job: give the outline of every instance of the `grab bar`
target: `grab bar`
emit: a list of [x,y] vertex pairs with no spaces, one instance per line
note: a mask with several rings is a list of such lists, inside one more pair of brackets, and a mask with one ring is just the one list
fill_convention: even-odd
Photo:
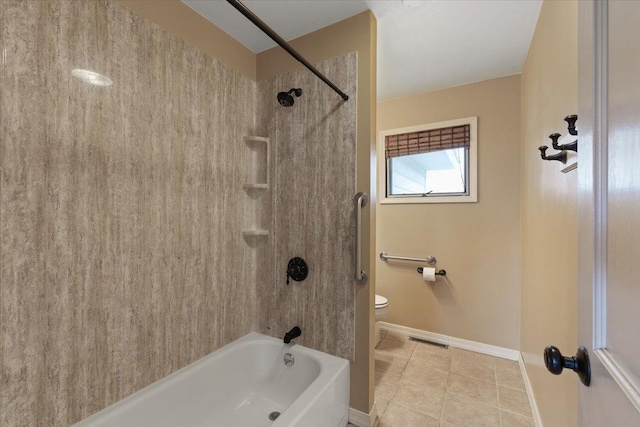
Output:
[[429,265],[434,266],[437,262],[436,258],[432,256],[428,256],[427,258],[415,258],[411,257],[395,256],[389,255],[385,252],[380,252],[380,259],[384,261],[391,260],[398,260],[418,262],[425,263]]
[[355,261],[356,269],[355,278],[358,283],[366,283],[367,279],[366,273],[362,269],[362,245],[361,241],[362,237],[362,229],[361,231],[362,223],[361,212],[363,207],[367,205],[368,199],[367,193],[360,192],[355,195],[354,200],[356,207],[356,263]]

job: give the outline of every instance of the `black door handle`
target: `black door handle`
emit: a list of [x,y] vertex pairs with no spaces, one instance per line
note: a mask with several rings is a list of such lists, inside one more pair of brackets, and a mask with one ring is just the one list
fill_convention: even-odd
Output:
[[575,356],[565,358],[557,347],[550,345],[544,349],[544,359],[545,365],[549,372],[555,375],[560,375],[565,367],[577,373],[582,383],[586,386],[590,386],[591,371],[588,353],[585,347],[580,347]]

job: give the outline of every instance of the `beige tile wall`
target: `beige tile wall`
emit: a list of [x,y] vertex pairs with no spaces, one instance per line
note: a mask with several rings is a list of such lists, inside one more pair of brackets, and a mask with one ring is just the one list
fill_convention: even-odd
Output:
[[[368,282],[356,286],[356,322],[355,359],[351,364],[351,406],[356,409],[368,413],[374,404],[373,395],[374,371],[373,367],[374,315],[375,260],[374,248],[376,243],[375,227],[376,217],[375,202],[376,198],[374,181],[376,157],[375,148],[376,120],[376,75],[377,23],[372,11],[366,11],[359,14],[311,33],[290,41],[291,45],[313,63],[337,57],[354,51],[358,53],[357,131],[356,156],[356,185],[357,191],[367,192],[372,199],[363,210],[363,252],[370,255],[363,260],[363,269],[368,273]],[[258,81],[262,81],[283,73],[302,69],[302,65],[277,46],[257,55],[257,71]]]
[[257,55],[238,41],[203,17],[180,0],[115,0],[142,16],[160,25],[171,33],[177,36],[191,45],[214,57],[220,61],[253,80],[256,80],[257,66]]
[[[354,280],[355,214],[353,199],[355,191],[356,107],[357,53],[353,53],[317,64],[318,68],[351,97],[347,103],[306,69],[273,77],[258,83],[259,127],[263,134],[271,137],[271,182],[275,183],[264,201],[262,221],[270,230],[269,241],[260,249],[257,287],[260,303],[260,331],[278,337],[296,325],[301,327],[302,335],[297,341],[307,346],[353,360],[354,338],[354,301],[356,285]],[[304,258],[309,266],[310,274],[306,280],[286,285],[286,268],[289,259],[296,256]],[[277,103],[276,94],[294,87],[304,91],[292,107],[284,108]]]
[[[1,344],[0,419],[1,426],[67,426],[256,328],[255,252],[241,238],[249,197],[241,190],[248,157],[242,137],[253,130],[256,83],[113,2],[3,1],[0,7],[1,46],[7,50],[0,83],[1,238],[0,295]],[[104,88],[94,87],[71,77],[72,68],[88,68],[111,77],[114,85]]]

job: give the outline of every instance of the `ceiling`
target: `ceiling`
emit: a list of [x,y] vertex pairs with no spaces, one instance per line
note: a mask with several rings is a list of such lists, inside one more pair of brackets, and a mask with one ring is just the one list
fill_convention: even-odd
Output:
[[[372,10],[378,21],[378,99],[381,100],[471,83],[521,72],[543,0],[247,0],[242,2],[286,40],[291,40],[352,16],[368,9]],[[254,52],[258,53],[277,45],[224,0],[181,0]]]

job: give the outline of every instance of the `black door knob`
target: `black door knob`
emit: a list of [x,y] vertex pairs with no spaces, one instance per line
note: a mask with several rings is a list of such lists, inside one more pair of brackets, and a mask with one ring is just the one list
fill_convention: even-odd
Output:
[[585,347],[580,347],[575,356],[565,358],[557,347],[550,345],[544,349],[544,359],[545,365],[549,372],[555,375],[560,375],[565,367],[577,373],[582,383],[586,386],[590,386],[591,372],[588,353]]

